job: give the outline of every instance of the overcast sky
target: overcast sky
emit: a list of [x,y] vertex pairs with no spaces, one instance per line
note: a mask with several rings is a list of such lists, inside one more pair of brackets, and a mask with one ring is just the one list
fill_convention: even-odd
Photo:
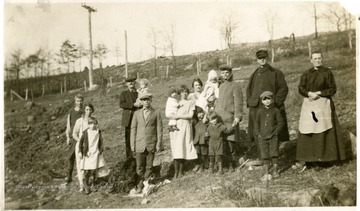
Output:
[[[146,1],[138,2],[116,2],[98,3],[94,1],[88,1],[88,5],[93,7],[98,11],[92,14],[92,24],[93,46],[99,43],[106,45],[110,51],[103,65],[111,65],[116,64],[115,48],[119,47],[122,55],[119,62],[124,63],[124,31],[127,30],[128,40],[128,55],[129,61],[137,61],[147,59],[153,56],[153,51],[151,47],[151,42],[147,35],[150,27],[156,28],[160,31],[168,31],[169,23],[175,23],[175,54],[180,55],[224,48],[225,44],[220,38],[219,31],[216,26],[220,17],[231,12],[235,14],[239,24],[234,43],[266,41],[269,37],[265,16],[265,12],[270,10],[276,13],[277,17],[274,24],[275,38],[287,36],[294,32],[298,36],[314,33],[311,2],[299,2],[289,1],[275,2],[263,1],[259,2],[233,1],[189,1],[181,2],[159,1],[151,3]],[[4,6],[4,48],[5,58],[13,51],[18,48],[22,49],[25,56],[33,53],[41,47],[48,49],[55,53],[59,52],[61,43],[68,39],[74,44],[78,45],[82,42],[87,49],[89,40],[88,23],[88,12],[81,5],[81,1],[69,1],[70,3],[44,3],[40,4],[35,1],[26,1],[31,3],[24,3],[25,1],[7,1]],[[319,21],[319,31],[326,31],[334,29],[324,22]],[[324,6],[325,2],[318,2],[319,11]],[[158,55],[162,55],[165,51],[159,50]],[[93,65],[97,67],[96,60]],[[171,52],[165,52],[167,56]],[[44,0],[38,2],[49,2]]]

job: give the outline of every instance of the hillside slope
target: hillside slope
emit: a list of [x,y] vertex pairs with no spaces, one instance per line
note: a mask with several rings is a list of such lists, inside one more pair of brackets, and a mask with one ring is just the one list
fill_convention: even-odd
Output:
[[[78,193],[77,188],[65,191],[60,188],[66,171],[66,147],[64,134],[66,113],[73,105],[73,98],[76,93],[51,95],[35,99],[35,106],[30,109],[24,109],[23,101],[5,102],[5,191],[6,205],[11,207],[20,204],[25,207],[46,209],[55,208],[108,208],[191,207],[244,207],[279,206],[300,206],[286,199],[285,195],[299,191],[309,191],[313,189],[325,190],[332,184],[340,190],[339,195],[344,198],[352,198],[356,191],[356,159],[337,165],[325,168],[313,168],[301,173],[289,169],[295,158],[296,135],[302,97],[296,92],[301,73],[311,67],[306,55],[300,55],[289,58],[284,58],[273,65],[283,71],[290,90],[286,103],[289,128],[292,135],[292,141],[282,145],[280,162],[282,173],[280,178],[269,183],[262,183],[260,179],[263,173],[261,169],[250,171],[244,167],[239,172],[227,173],[222,177],[203,174],[197,174],[187,171],[185,176],[179,180],[161,187],[153,194],[148,197],[150,203],[146,205],[140,205],[142,198],[133,198],[123,197],[123,194],[109,194],[105,191],[100,191],[86,196]],[[356,85],[355,52],[347,49],[330,50],[324,54],[326,66],[332,66],[338,87],[338,92],[333,98],[337,109],[337,113],[344,130],[344,141],[348,131],[355,133],[356,123]],[[119,161],[124,160],[125,156],[124,150],[123,129],[120,125],[122,111],[119,107],[119,92],[125,88],[119,84],[110,88],[106,96],[100,96],[100,90],[83,93],[87,102],[92,102],[95,106],[94,116],[98,118],[100,126],[104,131],[105,149],[104,156],[109,166],[113,167]],[[191,80],[197,76],[192,72],[184,72],[184,75],[169,79],[155,78],[151,80],[151,88],[155,95],[153,103],[153,107],[164,110],[165,105],[167,88],[171,85],[177,86],[184,84],[191,87]],[[244,93],[251,73],[256,68],[256,64],[242,65],[240,70],[234,71],[234,78],[240,83]],[[168,132],[164,130],[165,153],[156,159],[162,162],[171,162],[171,156]],[[252,158],[252,154],[247,151],[252,144],[245,141],[246,132],[239,146],[240,152],[239,157]],[[249,197],[246,192],[255,187],[262,191],[260,196]],[[245,119],[239,124],[244,133],[247,129],[247,114],[248,110],[244,105]],[[342,205],[337,202],[327,203],[314,201],[312,205]],[[24,203],[39,200],[45,201],[34,205]],[[199,76],[204,82],[207,76],[203,71]],[[163,124],[168,124],[165,117]]]

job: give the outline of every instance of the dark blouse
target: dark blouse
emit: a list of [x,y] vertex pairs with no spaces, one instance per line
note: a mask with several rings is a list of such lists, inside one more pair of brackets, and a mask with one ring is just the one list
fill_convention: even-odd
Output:
[[315,71],[314,67],[306,71],[301,77],[300,83],[298,89],[299,87],[299,93],[305,97],[308,97],[308,92],[314,92],[321,91],[321,95],[319,96],[325,97],[329,97],[333,96],[336,92],[336,85],[334,77],[330,69],[326,67],[322,66],[321,66],[316,70]]

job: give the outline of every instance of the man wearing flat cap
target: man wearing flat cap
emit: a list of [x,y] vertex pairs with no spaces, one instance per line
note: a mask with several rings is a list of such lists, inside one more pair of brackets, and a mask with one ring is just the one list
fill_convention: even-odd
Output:
[[134,112],[140,108],[134,105],[135,102],[138,97],[138,93],[136,90],[135,86],[135,82],[136,78],[134,77],[130,77],[125,79],[126,85],[127,85],[127,89],[121,92],[120,97],[120,106],[123,110],[122,114],[122,118],[121,125],[126,128],[125,129],[125,142],[126,154],[126,158],[128,158],[132,156],[130,144],[131,122]]
[[136,170],[138,177],[137,193],[141,193],[143,188],[143,181],[146,181],[150,178],[152,171],[154,156],[155,152],[163,150],[162,140],[163,136],[163,130],[162,119],[161,114],[159,110],[155,109],[151,106],[152,98],[152,94],[148,92],[138,94],[143,108],[135,111],[132,121],[131,126],[131,150],[135,153],[136,161]]
[[288,93],[288,87],[284,75],[280,70],[273,67],[268,63],[268,52],[265,50],[260,50],[256,52],[257,61],[260,65],[254,72],[250,77],[246,92],[247,100],[247,105],[249,108],[249,112],[248,133],[250,141],[254,141],[258,144],[257,138],[255,134],[255,124],[256,114],[259,108],[261,107],[260,96],[264,91],[271,91],[274,95],[274,105],[279,109],[285,124],[282,129],[278,135],[278,139],[281,141],[289,141],[289,135],[286,115],[284,103]]
[[219,97],[216,104],[215,108],[215,112],[219,115],[221,119],[226,126],[234,127],[234,131],[224,137],[224,144],[229,154],[226,155],[226,157],[231,158],[228,162],[229,162],[229,171],[233,172],[236,165],[236,159],[235,155],[236,153],[235,148],[235,144],[239,139],[239,123],[242,119],[243,113],[243,97],[242,90],[240,84],[234,81],[233,80],[232,68],[227,65],[221,65],[219,68],[221,72],[220,73],[223,80],[219,88]]

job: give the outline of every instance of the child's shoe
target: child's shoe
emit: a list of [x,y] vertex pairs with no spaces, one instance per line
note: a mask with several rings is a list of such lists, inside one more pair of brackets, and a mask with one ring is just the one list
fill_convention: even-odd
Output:
[[180,129],[175,125],[173,125],[172,128],[174,131],[180,131]]

